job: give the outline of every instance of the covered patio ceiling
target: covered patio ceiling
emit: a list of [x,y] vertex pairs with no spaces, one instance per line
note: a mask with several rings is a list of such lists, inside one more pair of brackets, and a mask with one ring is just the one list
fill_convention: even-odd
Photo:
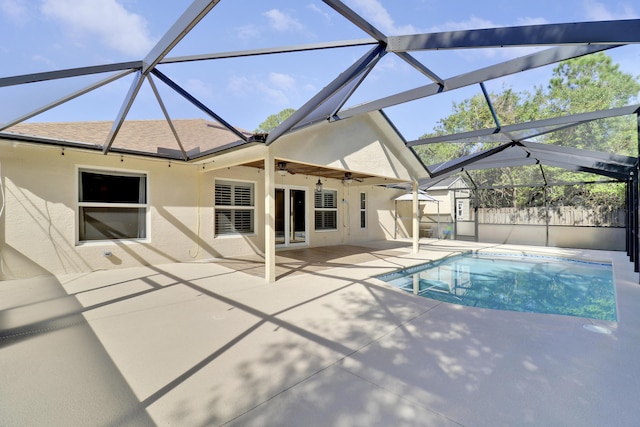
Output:
[[[365,18],[362,10],[338,0],[324,0],[326,12],[340,18],[341,24],[351,26],[349,33],[366,37],[337,41],[322,41],[308,44],[252,48],[232,51],[219,50],[188,55],[172,56],[188,34],[207,24],[205,17],[216,15],[224,1],[194,0],[147,55],[137,60],[9,76],[0,78],[0,93],[14,96],[0,96],[0,139],[49,144],[110,152],[123,152],[178,161],[192,162],[214,157],[230,148],[238,149],[247,144],[271,144],[283,135],[320,122],[343,120],[373,111],[383,111],[474,86],[481,88],[486,95],[485,83],[512,75],[552,65],[564,60],[640,43],[640,19],[632,19],[528,25],[407,34],[386,34],[371,20]],[[365,52],[336,76],[330,76],[329,82],[268,133],[252,133],[235,125],[224,117],[224,106],[209,103],[187,86],[177,67],[194,63],[201,64],[268,56],[277,59],[283,55],[304,52],[316,53],[336,49],[358,49]],[[614,116],[638,114],[638,105],[612,110],[586,113],[576,116],[502,126],[497,120],[495,128],[429,139],[413,139],[406,143],[408,149],[420,145],[444,141],[453,143],[465,139],[491,139],[503,144],[491,150],[425,168],[422,184],[439,177],[474,168],[501,167],[536,163],[553,165],[623,179],[638,166],[635,158],[589,153],[530,142],[538,135],[587,121]],[[119,109],[98,144],[53,137],[19,128],[35,120],[44,113],[125,79],[129,81],[128,89],[119,103]],[[118,141],[139,95],[146,88],[152,95],[175,145],[170,149],[163,148],[123,147]],[[408,65],[430,83],[352,105],[348,103],[388,53]],[[539,50],[449,77],[434,70],[422,52],[515,48],[539,48]],[[231,136],[222,144],[206,150],[189,150],[188,135],[182,134],[167,105],[176,96]],[[61,95],[39,97],[26,108],[10,107],[22,89],[37,87],[47,83],[80,79],[89,82]],[[289,163],[291,172],[341,179],[345,172]],[[495,113],[490,97],[486,96],[487,106]],[[312,67],[322,67],[321,63],[312,63]],[[352,178],[366,178],[363,174]]]
[[[278,171],[284,175],[295,175],[297,174],[339,180],[350,183],[357,184],[371,178],[375,178],[375,175],[341,170],[323,167],[322,166],[306,164],[297,162],[292,162],[280,159],[274,160],[274,170]],[[264,161],[255,161],[242,164],[242,166],[251,167],[259,169],[264,169]]]

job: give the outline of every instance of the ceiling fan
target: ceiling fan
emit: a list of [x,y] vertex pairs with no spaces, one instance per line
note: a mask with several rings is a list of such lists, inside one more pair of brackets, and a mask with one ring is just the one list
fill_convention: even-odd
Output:
[[353,176],[351,172],[345,172],[345,175],[343,179],[342,180],[343,184],[350,184],[352,181],[363,182],[363,179],[354,177]]
[[277,162],[277,169],[278,173],[282,176],[284,176],[288,174],[295,175],[293,174],[297,173],[291,170],[287,169],[287,162],[284,162],[280,161],[282,162]]

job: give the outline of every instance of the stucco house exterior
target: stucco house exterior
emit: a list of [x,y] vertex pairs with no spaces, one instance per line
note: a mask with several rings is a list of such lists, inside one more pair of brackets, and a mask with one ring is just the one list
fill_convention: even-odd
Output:
[[[0,77],[6,115],[0,123],[0,279],[82,272],[108,268],[227,257],[248,253],[264,254],[267,281],[275,280],[275,250],[282,247],[331,245],[394,237],[394,199],[411,189],[412,197],[402,232],[413,239],[413,250],[417,253],[421,222],[433,214],[434,203],[426,203],[420,216],[417,188],[428,189],[429,183],[471,169],[536,165],[559,167],[576,172],[585,171],[624,183],[627,189],[628,213],[638,211],[637,157],[590,151],[533,141],[541,127],[548,133],[600,119],[638,114],[638,105],[505,125],[454,134],[405,141],[383,111],[449,91],[480,84],[484,91],[484,82],[626,44],[621,25],[631,31],[635,22],[580,23],[580,42],[570,36],[576,24],[513,27],[527,43],[537,44],[535,33],[544,31],[543,44],[555,47],[444,79],[408,52],[482,47],[475,32],[387,36],[340,2],[329,2],[332,9],[372,39],[318,42],[299,46],[263,47],[227,52],[218,51],[185,56],[174,49],[219,2],[194,0],[142,59]],[[359,57],[267,134],[251,134],[233,126],[186,89],[182,76],[164,74],[174,65],[299,52],[363,47]],[[379,62],[397,56],[430,80],[427,84],[353,105],[349,101]],[[471,138],[500,145],[426,168],[411,148],[432,143],[453,143]],[[88,96],[85,102],[71,107],[71,113],[95,108],[109,91],[123,92],[107,116],[100,111],[89,117],[109,117],[105,122],[46,123],[29,121]],[[624,244],[640,270],[637,218],[628,217]],[[500,49],[513,43],[514,37],[500,28],[482,30]],[[207,119],[173,120],[168,111],[183,113],[193,111]],[[465,205],[455,204],[456,216],[465,222]],[[167,120],[134,120],[141,117],[163,117]],[[448,203],[435,203],[447,215]],[[612,37],[602,41],[599,35],[615,33]],[[564,241],[546,237],[545,243]],[[465,233],[477,239],[481,232]],[[487,107],[494,109],[486,95]]]
[[[327,246],[393,238],[393,198],[405,191],[388,188],[392,184],[416,182],[424,173],[424,167],[381,112],[374,112],[342,121],[320,123],[288,133],[269,146],[258,140],[235,144],[236,137],[218,124],[205,120],[175,120],[174,130],[180,135],[178,147],[165,120],[126,121],[108,155],[94,148],[100,147],[111,122],[58,123],[20,123],[6,131],[16,138],[0,141],[0,161],[4,212],[0,220],[0,279],[87,272],[103,269],[211,259],[253,253],[264,254],[268,280],[274,280],[274,253],[278,248]],[[179,162],[157,158],[164,152],[173,151],[208,153],[194,161]],[[73,142],[72,146],[47,145],[45,138]],[[142,155],[153,150],[154,158]]]

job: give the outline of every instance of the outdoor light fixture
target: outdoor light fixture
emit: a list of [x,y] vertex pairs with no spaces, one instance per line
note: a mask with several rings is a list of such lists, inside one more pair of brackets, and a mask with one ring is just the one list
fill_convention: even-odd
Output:
[[355,178],[351,172],[345,172],[345,175],[343,179],[342,180],[343,184],[350,184],[354,181],[360,182],[364,182],[362,178]]
[[319,193],[322,191],[323,185],[320,179],[319,178],[315,186],[315,190],[318,194]]
[[286,176],[288,172],[286,169],[287,163],[285,162],[278,162],[278,172],[280,175],[281,176]]

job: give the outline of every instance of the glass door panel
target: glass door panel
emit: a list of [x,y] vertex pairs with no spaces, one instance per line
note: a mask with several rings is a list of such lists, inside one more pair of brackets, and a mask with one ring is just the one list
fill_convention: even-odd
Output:
[[285,190],[281,188],[276,188],[275,191],[275,245],[285,245]]
[[302,190],[290,189],[290,230],[289,243],[302,243],[306,242],[306,205],[305,201],[306,197],[306,191]]
[[283,187],[275,189],[275,242],[277,246],[283,246],[307,244],[307,215],[306,190]]

